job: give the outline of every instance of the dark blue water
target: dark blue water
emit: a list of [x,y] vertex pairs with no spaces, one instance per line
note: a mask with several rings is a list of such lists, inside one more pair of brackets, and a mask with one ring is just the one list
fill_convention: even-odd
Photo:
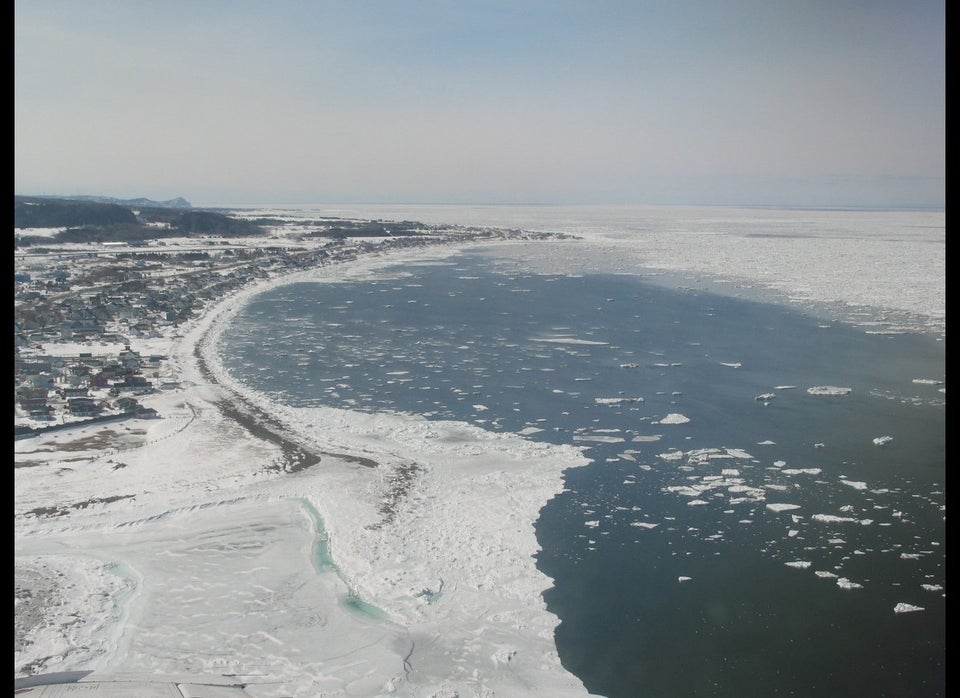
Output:
[[[561,661],[593,692],[609,696],[944,696],[945,666],[945,407],[941,385],[922,381],[944,378],[944,343],[919,335],[875,335],[778,306],[697,292],[672,290],[623,275],[557,276],[505,274],[491,257],[469,252],[442,264],[405,265],[401,272],[372,281],[287,285],[258,296],[235,320],[222,346],[226,366],[249,386],[294,406],[328,405],[366,411],[386,410],[473,422],[491,430],[525,433],[528,438],[584,446],[592,464],[566,472],[566,489],[540,511],[538,567],[555,581],[544,598],[561,621],[556,636]],[[814,385],[850,389],[841,395],[809,394]],[[898,602],[920,607],[921,611],[894,613]],[[674,413],[689,422],[659,423]]]

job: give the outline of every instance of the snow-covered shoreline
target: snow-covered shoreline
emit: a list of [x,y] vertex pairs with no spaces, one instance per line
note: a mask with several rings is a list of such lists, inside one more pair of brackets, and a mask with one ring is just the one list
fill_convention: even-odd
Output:
[[[535,568],[537,544],[533,526],[542,505],[562,487],[562,471],[585,462],[579,450],[536,443],[518,436],[490,433],[469,424],[435,422],[398,415],[363,415],[335,409],[287,410],[233,382],[217,359],[216,338],[243,303],[267,288],[306,279],[325,280],[363,275],[411,254],[418,259],[452,254],[453,247],[366,257],[356,261],[260,282],[217,302],[170,346],[170,359],[178,364],[184,387],[178,398],[167,394],[149,402],[165,419],[147,426],[146,447],[124,452],[125,467],[106,474],[110,462],[100,457],[66,475],[79,496],[85,487],[98,502],[73,512],[63,521],[17,520],[17,552],[34,574],[49,560],[51,575],[63,574],[63,556],[89,562],[75,566],[88,587],[117,585],[117,568],[138,570],[123,583],[137,588],[126,600],[98,609],[80,597],[57,601],[90,632],[58,662],[34,664],[44,671],[83,668],[116,671],[179,673],[217,670],[198,646],[193,660],[157,661],[143,645],[157,621],[146,588],[173,584],[173,577],[164,578],[156,561],[119,543],[129,529],[141,529],[139,549],[148,550],[154,536],[168,549],[177,547],[161,532],[166,525],[189,526],[199,510],[220,512],[223,522],[253,501],[271,511],[316,509],[320,517],[315,534],[324,538],[340,580],[321,573],[329,592],[311,600],[329,624],[354,625],[331,635],[353,637],[351,655],[363,670],[341,670],[323,685],[341,692],[360,679],[376,693],[407,695],[452,690],[467,694],[521,695],[525,685],[537,685],[553,695],[584,695],[582,684],[560,666],[552,634],[558,619],[547,612],[541,595],[551,582]],[[297,473],[278,473],[276,447],[241,433],[213,407],[219,401],[237,402],[236,396],[284,422],[284,434],[321,457],[320,463]],[[18,468],[18,514],[54,484],[36,468]],[[268,679],[283,681],[282,695],[310,695],[317,685],[316,668],[299,667],[288,676],[268,671]],[[170,421],[171,408],[191,413],[190,427],[151,438]],[[141,478],[118,482],[131,468],[154,475],[149,488],[127,495]],[[378,610],[389,620],[356,622],[356,600]],[[247,672],[240,650],[234,661],[222,660],[231,673]],[[106,626],[119,638],[111,647],[96,645]],[[195,442],[224,442],[231,441],[220,453]],[[279,583],[268,575],[258,585],[266,590]],[[29,651],[17,655],[17,672],[22,671]],[[356,457],[376,461],[376,469],[357,464]],[[200,371],[200,357],[215,379]],[[263,688],[255,695],[276,695]]]
[[[532,661],[562,674],[553,646],[554,617],[547,612],[541,597],[550,580],[537,571],[533,558],[538,548],[533,527],[541,507],[562,487],[562,471],[588,462],[577,449],[544,444],[488,431],[466,423],[438,422],[411,416],[364,414],[332,408],[296,410],[274,403],[231,379],[218,360],[216,341],[241,301],[263,290],[255,287],[211,316],[199,346],[220,384],[283,420],[307,447],[321,453],[339,452],[375,461],[377,473],[348,461],[321,457],[321,463],[297,478],[305,488],[318,481],[306,496],[320,513],[329,538],[330,554],[351,590],[415,633],[473,636],[497,635],[514,667]],[[443,248],[368,260],[343,269],[352,278],[413,258],[419,261],[448,257],[455,249]],[[482,664],[500,650],[489,646],[478,653],[463,654],[462,661],[474,665],[472,672],[483,672]],[[577,684],[576,679],[556,685],[557,696]],[[287,283],[318,276],[309,273],[283,281]],[[535,685],[552,684],[549,677],[539,676]],[[420,658],[415,653],[409,662],[417,669]],[[319,276],[334,280],[327,268]]]

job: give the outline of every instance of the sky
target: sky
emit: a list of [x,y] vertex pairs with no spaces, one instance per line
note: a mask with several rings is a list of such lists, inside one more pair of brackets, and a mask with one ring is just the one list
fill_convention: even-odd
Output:
[[379,203],[685,204],[897,207],[945,206],[945,9],[943,0],[343,0],[169,0],[159,3],[106,0],[14,0],[14,193],[189,199],[194,204],[373,202]]

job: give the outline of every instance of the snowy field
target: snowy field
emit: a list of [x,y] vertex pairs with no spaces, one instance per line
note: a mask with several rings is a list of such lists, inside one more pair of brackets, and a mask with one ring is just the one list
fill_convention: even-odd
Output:
[[[534,524],[543,505],[563,487],[563,471],[587,462],[580,449],[540,443],[467,424],[324,408],[290,411],[232,383],[217,364],[216,338],[242,303],[262,286],[224,300],[181,335],[133,349],[169,354],[183,387],[143,398],[161,419],[127,421],[100,429],[62,431],[15,441],[16,675],[74,670],[197,676],[238,675],[254,696],[380,695],[459,696],[587,695],[580,681],[561,667],[552,636],[557,623],[540,597],[551,581],[536,569]],[[571,268],[642,274],[677,284],[702,283],[721,291],[776,298],[891,332],[917,330],[943,335],[945,318],[944,213],[731,211],[722,209],[424,208],[410,207],[314,208],[309,213],[526,228],[578,234],[581,240],[543,242],[541,253],[514,261],[525,269]],[[220,412],[216,403],[239,404],[244,398],[271,415],[300,447],[321,457],[316,465],[284,474],[282,446],[257,438]],[[372,257],[291,277],[288,281],[344,275],[359,280],[406,255],[419,261],[453,253],[448,247]],[[50,507],[61,507],[61,516],[38,518]],[[671,414],[660,423],[679,423],[684,416]],[[213,376],[201,370],[196,349]]]

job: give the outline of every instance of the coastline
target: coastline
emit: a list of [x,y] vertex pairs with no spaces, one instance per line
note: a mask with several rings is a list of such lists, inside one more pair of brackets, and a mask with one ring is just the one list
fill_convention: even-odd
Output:
[[[199,366],[230,396],[228,403],[260,429],[267,418],[273,438],[292,452],[306,455],[298,465],[316,458],[309,471],[293,466],[299,485],[314,474],[326,483],[306,496],[323,521],[331,556],[352,596],[373,604],[414,636],[459,636],[475,649],[449,648],[461,656],[456,676],[441,677],[442,665],[430,668],[428,681],[448,686],[457,680],[493,686],[510,694],[510,674],[534,671],[530,684],[551,688],[555,696],[583,694],[582,684],[560,666],[552,633],[559,620],[547,611],[541,595],[551,581],[535,568],[534,555],[539,548],[533,530],[540,508],[563,487],[562,471],[588,462],[578,448],[554,446],[487,431],[466,423],[430,422],[420,417],[362,414],[331,408],[311,409],[310,430],[297,427],[303,416],[252,392],[230,379],[216,357],[216,341],[231,317],[247,299],[269,288],[304,280],[327,282],[340,272],[355,278],[410,259],[444,259],[459,252],[463,245],[446,245],[379,256],[284,277],[244,290],[211,311],[199,325],[193,347]],[[397,565],[394,552],[400,549],[415,565]],[[505,642],[509,647],[490,669],[486,665]],[[483,636],[497,637],[496,644],[486,647],[475,640]],[[404,661],[418,667],[425,657],[415,654]],[[500,513],[496,518],[482,512],[488,502]],[[528,470],[521,478],[508,471],[510,465]]]
[[[395,634],[401,627],[408,641],[392,640],[395,649],[355,650],[367,664],[382,667],[366,678],[399,695],[414,695],[423,690],[495,691],[501,695],[523,695],[522,685],[538,685],[558,696],[586,694],[581,683],[561,667],[552,634],[559,619],[547,612],[541,594],[551,583],[534,565],[537,544],[533,529],[540,507],[562,487],[562,470],[583,462],[578,449],[547,446],[461,424],[432,423],[411,417],[350,414],[340,410],[315,410],[308,434],[299,415],[247,391],[229,379],[216,357],[216,338],[242,303],[266,289],[302,280],[328,281],[345,273],[351,277],[401,262],[405,255],[446,258],[463,244],[392,252],[262,280],[218,300],[171,342],[170,359],[178,363],[183,389],[146,400],[163,418],[146,423],[142,447],[125,451],[122,470],[101,454],[92,461],[114,484],[73,468],[67,477],[82,479],[87,487],[107,485],[105,498],[74,509],[61,521],[18,521],[17,556],[35,566],[55,549],[57,555],[106,557],[91,540],[71,549],[62,542],[78,530],[115,529],[119,526],[143,527],[146,521],[212,506],[225,510],[248,501],[304,501],[318,513],[317,525],[345,587],[319,603],[336,606],[371,603],[391,621],[376,630],[363,630],[370,618],[363,619],[351,633]],[[120,637],[112,649],[99,648],[92,657],[68,656],[65,664],[82,668],[143,671],[134,653],[137,619],[152,612],[137,591],[103,613],[114,619],[108,623]],[[145,490],[111,506],[137,479],[120,482],[127,471],[148,469],[159,477]],[[133,564],[122,556],[100,568],[100,585],[116,584],[115,566]],[[302,677],[287,683],[287,690],[307,697],[310,682]],[[99,618],[89,618],[88,646],[103,629]],[[157,513],[156,494],[180,505]],[[494,502],[495,516],[485,512],[479,498]],[[162,460],[171,465],[164,473],[154,469]],[[357,679],[345,669],[341,683]],[[223,453],[208,444],[224,444]]]

